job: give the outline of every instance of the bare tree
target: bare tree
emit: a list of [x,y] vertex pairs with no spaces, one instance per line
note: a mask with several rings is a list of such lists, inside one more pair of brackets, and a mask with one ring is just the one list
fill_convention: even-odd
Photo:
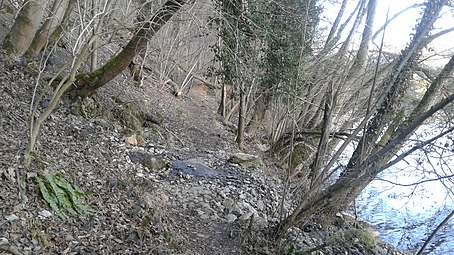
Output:
[[16,56],[22,56],[26,52],[29,47],[40,24],[43,18],[45,5],[46,5],[47,1],[41,0],[37,0],[35,1],[25,1],[24,6],[20,10],[10,31],[6,36],[3,43],[3,47],[10,53]]
[[[308,193],[305,200],[300,201],[291,215],[282,222],[279,232],[280,236],[289,227],[305,218],[309,217],[316,212],[322,211],[325,216],[345,209],[373,179],[379,173],[391,165],[389,161],[396,154],[410,135],[427,119],[454,100],[454,93],[448,96],[426,111],[419,111],[399,127],[387,141],[381,141],[382,132],[394,119],[394,114],[408,86],[406,82],[419,55],[422,48],[426,45],[429,32],[446,1],[433,0],[427,3],[423,16],[416,29],[416,33],[412,41],[395,64],[393,70],[382,86],[384,90],[376,105],[344,143],[336,154],[325,164],[322,172],[315,181],[313,188]],[[362,128],[362,126],[368,121],[366,130],[341,177],[335,183],[330,185],[325,189],[320,190],[320,185],[328,180],[333,173],[331,168],[334,162],[344,148]],[[449,63],[445,68],[446,72],[440,73],[439,80],[444,80],[445,74],[452,71]],[[434,141],[430,139],[421,144],[421,146]],[[429,89],[425,94],[434,94]]]

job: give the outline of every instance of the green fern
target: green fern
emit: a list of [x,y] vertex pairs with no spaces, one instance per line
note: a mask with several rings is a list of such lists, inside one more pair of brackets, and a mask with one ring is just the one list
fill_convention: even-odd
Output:
[[94,214],[95,212],[91,207],[81,202],[81,199],[94,193],[84,193],[78,190],[75,186],[64,179],[65,178],[58,174],[52,174],[48,172],[42,172],[42,178],[37,176],[37,180],[40,191],[44,199],[56,213],[60,217],[64,220],[67,216],[65,212],[71,213],[69,214],[73,215]]

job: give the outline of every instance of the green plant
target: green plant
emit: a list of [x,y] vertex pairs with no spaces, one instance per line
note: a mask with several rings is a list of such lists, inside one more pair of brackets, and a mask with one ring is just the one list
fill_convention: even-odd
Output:
[[58,173],[52,174],[46,171],[41,172],[41,177],[37,176],[37,182],[41,193],[44,199],[57,214],[57,215],[63,219],[67,218],[65,211],[73,215],[93,214],[96,212],[91,207],[81,202],[81,198],[85,197],[93,193],[90,192],[82,193],[77,187],[65,180],[65,178]]

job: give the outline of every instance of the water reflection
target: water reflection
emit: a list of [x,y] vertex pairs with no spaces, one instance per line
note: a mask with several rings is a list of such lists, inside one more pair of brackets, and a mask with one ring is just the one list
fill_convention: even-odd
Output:
[[[374,225],[381,234],[383,239],[403,250],[415,252],[420,248],[427,237],[436,227],[454,208],[454,203],[448,191],[444,185],[439,182],[421,184],[416,187],[406,187],[396,186],[390,187],[390,184],[379,181],[374,181],[363,193],[357,200],[357,210],[360,217]],[[446,224],[438,233],[427,248],[424,254],[454,254],[454,225],[452,221]],[[404,176],[407,180],[411,177]],[[383,178],[387,177],[385,172]]]
[[[411,155],[383,173],[365,189],[358,199],[356,205],[359,216],[376,227],[383,239],[403,250],[417,252],[427,238],[432,232],[454,209],[454,181],[453,177],[436,180],[443,176],[453,175],[454,157],[454,144],[452,136],[438,140],[434,145],[426,147],[421,151]],[[454,219],[452,218],[435,236],[422,254],[454,254]],[[431,126],[426,126],[410,139],[415,142],[406,146],[403,150],[409,149],[419,141],[426,139],[439,132],[439,127]],[[417,182],[417,185],[410,185]]]

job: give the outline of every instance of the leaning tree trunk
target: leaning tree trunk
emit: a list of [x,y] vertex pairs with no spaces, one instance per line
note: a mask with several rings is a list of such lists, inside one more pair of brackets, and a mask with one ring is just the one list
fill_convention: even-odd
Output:
[[48,17],[41,27],[36,33],[32,42],[26,53],[27,56],[34,57],[38,55],[43,49],[48,41],[48,38],[53,34],[56,29],[62,22],[66,11],[69,5],[69,0],[55,0],[53,4],[52,9]]
[[238,124],[236,141],[240,149],[243,149],[244,137],[245,124],[245,120],[246,116],[245,117],[246,111],[246,94],[244,90],[244,86],[241,86],[240,91],[240,96],[239,113]]
[[389,77],[385,81],[383,88],[385,88],[383,101],[381,100],[374,116],[369,122],[362,138],[358,144],[351,158],[343,175],[348,175],[349,170],[360,164],[363,159],[364,155],[368,155],[376,147],[376,143],[382,133],[383,129],[393,121],[395,114],[399,112],[401,100],[408,88],[408,80],[410,80],[413,74],[413,70],[421,51],[428,44],[428,34],[437,18],[439,13],[447,0],[433,0],[428,3],[421,21],[416,29],[415,35],[411,43],[404,51],[395,65]]
[[403,51],[390,76],[384,82],[383,87],[385,87],[384,95],[380,100],[380,105],[372,111],[374,117],[370,120],[362,139],[357,146],[350,160],[346,170],[336,182],[324,190],[314,189],[308,192],[306,199],[301,201],[289,217],[280,224],[277,234],[281,238],[288,228],[319,212],[323,216],[328,217],[337,212],[345,209],[378,174],[390,166],[388,162],[395,154],[406,139],[427,119],[454,99],[453,94],[417,117],[411,123],[400,129],[398,134],[383,147],[377,145],[377,141],[382,131],[392,120],[394,110],[399,106],[403,94],[407,87],[407,81],[410,77],[412,67],[422,49],[426,45],[428,34],[447,0],[432,0],[427,3],[423,16],[416,29],[416,33],[408,47]]
[[29,47],[40,24],[43,18],[44,6],[47,1],[43,0],[36,0],[32,1],[26,1],[25,5],[21,8],[10,31],[6,36],[3,43],[3,48],[9,53],[14,55],[18,57],[23,56]]
[[65,26],[68,22],[70,20],[69,17],[76,6],[76,4],[78,0],[69,0],[69,2],[65,12],[60,23],[55,29],[52,34],[51,33],[48,39],[48,40],[50,44],[55,43],[59,40],[62,33],[64,32]]
[[146,50],[148,40],[153,37],[168,20],[188,1],[186,0],[170,0],[165,2],[163,6],[154,14],[152,18],[143,25],[119,54],[114,57],[104,65],[98,69],[88,74],[81,74],[77,76],[76,81],[71,89],[70,93],[72,97],[80,96],[81,97],[85,97],[91,94],[99,88],[106,84],[127,68],[137,54]]
[[372,35],[372,29],[375,17],[377,1],[375,0],[369,0],[367,8],[367,14],[365,26],[363,30],[361,42],[353,64],[350,69],[347,78],[347,82],[357,78],[363,72],[366,65],[369,52],[369,45],[371,41]]
[[271,98],[270,94],[266,92],[259,96],[257,100],[256,105],[254,112],[254,113],[246,128],[246,132],[251,136],[255,136],[255,135],[262,124],[269,106],[269,103]]
[[348,0],[343,0],[339,11],[335,20],[332,26],[331,27],[329,34],[325,42],[324,49],[322,50],[328,50],[333,44],[332,40],[333,40],[335,33],[337,30],[339,26],[341,20],[345,11]]

